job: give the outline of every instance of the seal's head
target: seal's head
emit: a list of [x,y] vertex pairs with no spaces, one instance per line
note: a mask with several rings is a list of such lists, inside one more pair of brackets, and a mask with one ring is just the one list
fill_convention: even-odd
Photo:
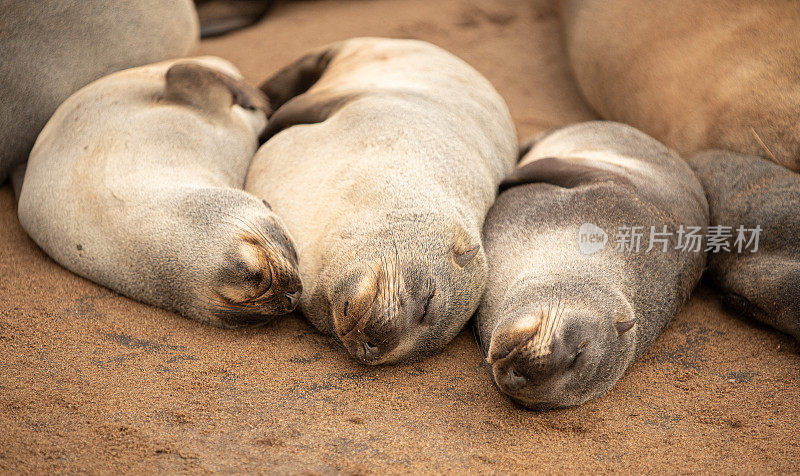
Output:
[[439,351],[457,334],[474,312],[484,289],[487,271],[485,257],[478,234],[471,237],[463,226],[441,227],[442,223],[433,217],[417,216],[384,221],[381,229],[369,233],[369,239],[363,233],[353,234],[351,262],[344,265],[345,270],[326,280],[327,319],[329,328],[338,338],[352,357],[363,363],[373,365],[411,360]]
[[621,376],[634,355],[636,324],[631,307],[623,295],[615,294],[597,299],[597,292],[587,295],[564,298],[557,301],[506,307],[508,314],[492,331],[486,358],[496,383],[500,390],[517,402],[529,408],[543,410],[576,405],[605,394]]
[[248,218],[238,218],[232,222],[225,221],[221,227],[227,239],[219,241],[224,244],[221,260],[214,267],[212,284],[204,290],[204,309],[209,315],[208,321],[222,327],[236,327],[269,322],[274,317],[292,312],[297,306],[302,290],[295,248],[281,220],[266,207],[254,213],[239,213]]

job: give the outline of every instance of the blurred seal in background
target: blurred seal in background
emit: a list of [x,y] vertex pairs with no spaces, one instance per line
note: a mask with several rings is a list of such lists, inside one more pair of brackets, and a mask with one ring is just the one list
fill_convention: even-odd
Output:
[[705,149],[722,149],[766,157],[796,172],[800,171],[800,16],[800,2],[783,0],[744,1],[740,0],[683,0],[661,1],[639,0],[562,0],[562,14],[569,60],[581,91],[592,107],[604,118],[627,123],[662,141],[686,157]]
[[255,24],[267,13],[275,2],[271,0],[194,0],[197,10],[200,23],[200,32],[202,38],[218,36]]
[[0,183],[4,182],[13,167],[26,161],[37,136],[56,108],[74,92],[94,80],[116,71],[189,54],[198,43],[198,20],[191,0],[39,0],[3,2],[0,12],[0,129]]

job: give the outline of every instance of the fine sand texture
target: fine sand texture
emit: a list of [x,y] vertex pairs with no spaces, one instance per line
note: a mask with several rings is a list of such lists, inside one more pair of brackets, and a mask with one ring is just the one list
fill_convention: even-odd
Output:
[[[283,472],[328,473],[437,472],[622,471],[683,472],[701,468],[723,472],[800,471],[800,348],[791,338],[732,314],[722,306],[714,290],[704,284],[649,351],[605,397],[576,408],[543,413],[525,411],[498,394],[485,370],[471,332],[465,331],[441,354],[414,364],[369,369],[350,360],[331,338],[320,335],[299,316],[290,316],[263,328],[240,331],[218,330],[130,300],[68,272],[49,259],[20,229],[10,186],[0,189],[0,464],[1,473]],[[234,62],[253,85],[309,49],[349,37],[370,35],[423,39],[442,46],[471,63],[491,80],[507,101],[522,139],[550,127],[593,118],[569,76],[553,8],[547,0],[355,0],[282,2],[257,26],[202,43],[199,53],[220,55]]]

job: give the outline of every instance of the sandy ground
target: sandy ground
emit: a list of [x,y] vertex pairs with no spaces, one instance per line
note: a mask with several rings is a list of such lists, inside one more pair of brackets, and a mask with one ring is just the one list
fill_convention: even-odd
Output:
[[[659,340],[606,397],[573,409],[538,414],[520,409],[497,393],[484,369],[471,333],[464,331],[442,354],[416,364],[374,369],[350,361],[331,339],[316,333],[301,317],[288,317],[260,330],[228,331],[205,326],[132,301],[65,271],[42,253],[20,228],[10,187],[0,188],[0,379],[0,471],[5,473],[225,471],[359,473],[391,471],[484,472],[635,470],[682,472],[703,467],[724,472],[800,471],[800,348],[791,338],[738,318],[723,309],[713,290],[703,285]],[[225,56],[241,68],[247,80],[256,83],[312,47],[353,36],[372,35],[419,38],[433,42],[464,58],[487,76],[507,100],[522,138],[542,129],[592,117],[570,79],[559,42],[556,19],[548,1],[404,0],[320,1],[283,2],[258,26],[201,44],[201,53]]]

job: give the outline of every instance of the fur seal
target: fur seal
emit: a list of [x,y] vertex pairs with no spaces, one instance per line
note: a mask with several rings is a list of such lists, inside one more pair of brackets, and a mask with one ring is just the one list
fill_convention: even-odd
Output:
[[354,359],[371,365],[416,359],[440,350],[455,336],[475,311],[484,288],[487,272],[480,232],[485,214],[496,196],[496,187],[516,162],[515,130],[504,101],[485,78],[460,59],[429,43],[413,40],[358,38],[330,45],[301,58],[266,81],[261,88],[278,109],[271,118],[265,136],[270,137],[255,155],[244,189],[269,201],[285,222],[295,240],[304,287],[300,308],[318,329],[336,336]]
[[721,248],[715,253],[709,253],[709,274],[721,291],[725,300],[733,307],[800,340],[800,220],[796,212],[800,206],[800,176],[763,158],[724,151],[708,151],[692,157],[689,162],[704,187],[710,208],[710,225],[726,227],[721,233],[730,234],[728,250]]
[[[605,394],[653,341],[682,306],[703,272],[704,250],[680,249],[675,232],[683,227],[708,225],[708,207],[701,186],[688,165],[662,144],[630,126],[611,122],[587,122],[554,130],[523,150],[520,166],[501,184],[501,193],[488,214],[484,227],[484,243],[490,272],[485,295],[476,316],[476,337],[498,388],[518,403],[537,410],[577,405]],[[620,227],[642,226],[641,248],[617,249],[616,244],[626,244]],[[651,225],[661,234],[665,225],[674,235],[653,235],[664,240],[648,251]]]
[[167,62],[117,72],[82,88],[61,105],[43,130],[32,150],[19,200],[19,219],[24,229],[47,254],[67,269],[134,299],[178,312],[190,318],[226,328],[264,322],[272,316],[293,311],[301,289],[293,245],[280,220],[263,201],[241,190],[249,163],[258,146],[258,136],[266,124],[267,101],[260,92],[242,82],[236,69],[224,59],[209,57]]
[[198,20],[191,0],[39,0],[3,2],[0,11],[0,130],[0,182],[4,182],[13,168],[26,160],[37,136],[56,108],[74,92],[94,80],[116,71],[187,55],[196,47],[199,37]]
[[768,157],[794,171],[800,171],[800,62],[800,2],[783,0],[744,1],[738,0],[677,0],[658,2],[647,0],[562,0],[562,14],[568,55],[578,85],[591,106],[604,118],[627,123],[664,142],[686,157],[706,149],[732,150],[744,154]]

